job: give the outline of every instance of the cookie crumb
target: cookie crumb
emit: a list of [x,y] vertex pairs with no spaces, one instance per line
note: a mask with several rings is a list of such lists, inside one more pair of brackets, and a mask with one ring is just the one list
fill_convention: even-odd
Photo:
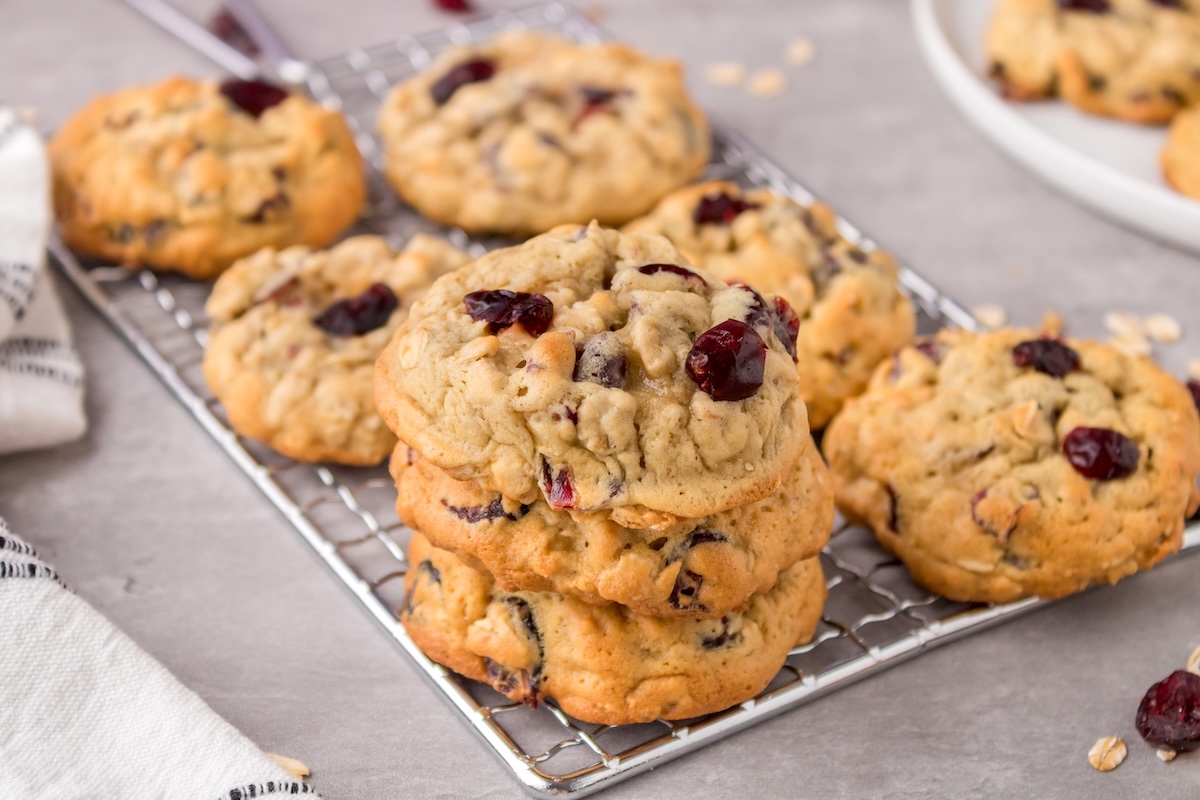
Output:
[[745,81],[746,71],[744,66],[737,62],[718,62],[708,66],[706,70],[706,77],[710,84],[724,87],[735,86]]
[[1153,341],[1162,342],[1178,342],[1182,336],[1182,326],[1174,317],[1164,313],[1155,313],[1147,316],[1143,324],[1146,335]]
[[1127,755],[1127,748],[1123,739],[1115,736],[1108,736],[1100,739],[1093,745],[1088,754],[1088,760],[1092,767],[1101,772],[1108,772],[1119,766],[1125,759]]
[[593,22],[599,22],[603,20],[607,13],[607,8],[601,4],[597,3],[592,3],[583,7],[582,12],[584,16]]
[[278,765],[286,772],[293,777],[297,779],[302,779],[308,777],[311,773],[308,767],[302,762],[296,759],[268,752],[264,754]]
[[1049,336],[1056,337],[1061,335],[1065,329],[1065,323],[1063,318],[1059,313],[1052,311],[1047,311],[1043,316],[1040,328],[1043,334]]
[[786,88],[786,80],[782,72],[776,69],[764,69],[753,74],[749,79],[748,89],[751,94],[761,97],[771,97],[782,93]]
[[1175,759],[1177,755],[1176,751],[1170,748],[1163,747],[1156,750],[1156,755],[1161,762],[1168,763]]
[[809,39],[803,37],[799,37],[790,41],[785,54],[786,61],[790,64],[796,66],[804,66],[809,64],[815,59],[816,51],[814,43]]
[[1200,675],[1200,647],[1197,647],[1188,658],[1186,665],[1186,670],[1191,673]]
[[1109,342],[1113,347],[1126,355],[1134,357],[1149,356],[1152,352],[1152,345],[1146,337],[1139,333],[1132,334],[1114,335]]
[[986,328],[990,330],[995,330],[1004,326],[1007,320],[1007,315],[1005,310],[1001,306],[993,304],[983,304],[973,308],[972,313],[976,320]]
[[1144,335],[1144,330],[1141,320],[1133,313],[1122,311],[1105,312],[1104,323],[1106,330],[1115,337],[1129,337],[1136,336],[1140,337]]

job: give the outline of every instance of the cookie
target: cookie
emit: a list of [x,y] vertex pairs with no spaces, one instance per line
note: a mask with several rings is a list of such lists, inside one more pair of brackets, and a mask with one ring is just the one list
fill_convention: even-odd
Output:
[[1087,112],[1143,123],[1160,124],[1168,121],[1183,108],[1200,101],[1200,2],[1196,0],[999,0],[985,41],[990,72],[1009,99],[1030,100],[1056,95]]
[[543,499],[553,508],[607,512],[622,525],[644,528],[673,524],[679,517],[704,517],[764,498],[776,490],[810,442],[796,368],[789,352],[796,334],[786,303],[774,303],[743,287],[731,287],[689,267],[665,238],[642,234],[623,234],[595,226],[563,226],[515,247],[495,251],[438,281],[414,309],[378,360],[375,402],[388,426],[423,457],[460,480],[472,480],[521,504]]
[[231,426],[242,435],[265,443],[280,453],[302,461],[331,461],[354,465],[379,464],[397,443],[376,412],[372,400],[373,363],[414,302],[436,277],[469,261],[463,253],[440,239],[419,235],[398,255],[380,237],[359,235],[323,251],[297,246],[278,251],[269,247],[234,264],[216,283],[205,307],[213,325],[203,363],[206,382],[226,410]]
[[547,697],[578,720],[602,724],[632,724],[660,719],[683,719],[719,711],[757,696],[782,667],[790,649],[811,639],[819,620],[827,590],[818,559],[807,559],[784,571],[774,589],[751,600],[744,611],[709,620],[669,619],[635,615],[620,606],[600,607],[548,592],[504,592],[487,574],[468,567],[449,552],[434,548],[418,533],[410,542],[405,604],[399,616],[410,637],[426,655],[463,676],[486,683],[509,698],[535,705]]
[[177,78],[98,97],[65,123],[50,144],[55,210],[65,242],[78,251],[131,266],[175,270],[195,278],[212,279],[238,259],[266,246],[325,246],[355,221],[366,198],[362,162],[344,119],[308,99],[260,82],[229,80],[222,83]]
[[453,49],[441,55],[426,72],[395,87],[383,102],[378,124],[385,151],[387,177],[403,199],[429,218],[473,232],[538,234],[564,223],[620,224],[648,211],[662,196],[696,176],[709,161],[710,135],[706,119],[686,93],[680,66],[676,62],[654,60],[624,46],[610,43],[584,46],[550,35],[525,31],[502,34],[484,45]]
[[1053,598],[1119,579],[1150,566],[1180,548],[1185,518],[1198,506],[1196,478],[1200,468],[1200,419],[1188,390],[1148,359],[1127,356],[1109,346],[1088,341],[1041,338],[1034,331],[1006,329],[986,334],[944,332],[935,339],[904,350],[877,371],[866,394],[850,402],[825,433],[823,444],[834,478],[837,503],[848,519],[868,523],[883,544],[906,563],[917,581],[938,594],[960,601],[1006,602],[1029,596]]
[[625,230],[658,233],[668,237],[686,258],[725,281],[750,283],[761,292],[785,296],[800,317],[797,355],[802,391],[812,429],[823,428],[848,398],[863,392],[876,365],[912,339],[916,327],[912,305],[898,288],[898,267],[891,256],[880,250],[865,251],[847,242],[838,231],[836,213],[820,203],[808,207],[765,189],[744,190],[732,183],[715,181],[688,187],[671,194],[649,215],[629,224]]
[[397,511],[407,525],[423,532],[433,545],[451,551],[471,567],[488,572],[507,591],[552,591],[596,604],[618,603],[639,614],[666,617],[719,618],[741,607],[752,596],[769,591],[782,572],[800,560],[815,556],[828,540],[833,524],[833,498],[828,472],[816,447],[811,445],[777,491],[763,500],[706,518],[687,520],[656,531],[622,527],[603,514],[558,512],[541,499],[525,506],[469,482],[456,481],[401,444],[390,461],[398,492]]
[[1162,167],[1165,179],[1174,188],[1183,194],[1196,199],[1200,199],[1200,106],[1178,115],[1172,123],[1168,142],[1161,155]]

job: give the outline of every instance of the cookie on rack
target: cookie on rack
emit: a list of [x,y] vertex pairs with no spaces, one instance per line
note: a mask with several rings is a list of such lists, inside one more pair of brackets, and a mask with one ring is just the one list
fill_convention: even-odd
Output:
[[834,522],[832,489],[826,467],[815,445],[809,447],[778,490],[763,500],[705,518],[686,520],[655,531],[622,527],[603,514],[558,512],[541,499],[524,505],[468,482],[456,481],[401,443],[390,464],[398,489],[397,513],[410,527],[422,531],[433,545],[455,552],[466,564],[491,574],[501,588],[510,591],[552,591],[596,604],[618,603],[638,614],[665,617],[719,618],[743,606],[753,596],[767,592],[785,570],[801,560],[815,556],[827,542]]
[[591,219],[615,226],[646,212],[661,197],[695,177],[709,161],[710,133],[705,117],[688,96],[679,64],[650,58],[617,43],[582,45],[551,35],[526,31],[501,34],[486,44],[453,49],[441,55],[427,71],[395,87],[385,100],[378,119],[386,157],[385,173],[400,195],[426,217],[470,231],[536,235],[562,223],[589,223]]
[[988,31],[986,45],[990,72],[1009,99],[1030,100],[1056,95],[1087,112],[1143,123],[1158,124],[1167,122],[1184,107],[1200,102],[1200,4],[1195,0],[999,0]]
[[684,719],[722,710],[755,697],[781,669],[791,648],[810,640],[820,619],[827,587],[817,558],[801,561],[784,572],[773,589],[752,599],[743,610],[713,620],[667,619],[636,615],[619,606],[602,607],[547,592],[504,592],[489,575],[466,566],[450,552],[434,548],[417,532],[410,543],[405,602],[399,616],[413,642],[430,658],[471,679],[484,682],[511,699],[533,704],[552,697],[563,711],[582,721],[604,724],[634,724],[660,719]]
[[128,265],[178,271],[193,278],[212,279],[236,260],[261,248],[296,245],[325,246],[355,221],[365,200],[365,181],[361,159],[344,119],[302,96],[259,81],[197,81],[176,77],[154,85],[134,88],[96,98],[63,125],[50,144],[55,210],[65,242],[81,252]]
[[836,214],[824,204],[804,205],[767,189],[743,189],[732,182],[713,181],[681,189],[664,199],[652,213],[627,225],[625,230],[659,233],[670,239],[686,258],[725,281],[748,283],[760,291],[785,297],[801,318],[796,350],[803,395],[812,429],[823,428],[848,398],[863,392],[875,366],[913,338],[916,322],[911,302],[899,291],[897,266],[893,258],[881,250],[865,250],[848,242],[839,232]]
[[955,600],[1005,602],[1028,596],[1059,597],[1096,584],[1111,583],[1156,563],[1181,547],[1184,520],[1200,502],[1195,479],[1200,471],[1200,416],[1187,389],[1148,359],[1128,356],[1109,346],[1088,341],[1051,338],[1029,330],[1007,329],[985,334],[948,331],[904,351],[878,369],[866,394],[849,402],[827,431],[823,443],[834,479],[837,503],[849,520],[866,522],[926,588]]
[[398,254],[379,236],[354,236],[325,251],[296,246],[278,251],[268,247],[238,262],[217,280],[205,308],[213,323],[203,365],[207,383],[225,409],[232,427],[241,435],[263,442],[284,455],[303,461],[330,461],[353,465],[380,464],[397,442],[375,411],[372,399],[373,363],[414,302],[436,278],[470,260],[448,242],[419,234]]
[[593,225],[563,226],[515,247],[498,250],[438,281],[416,306],[378,360],[375,403],[391,429],[420,455],[460,480],[477,480],[484,489],[527,504],[543,498],[554,510],[605,511],[621,524],[641,528],[668,526],[681,517],[703,517],[762,499],[777,489],[811,442],[793,357],[796,317],[784,300],[768,301],[751,289],[726,285],[689,266],[662,236],[623,233]]
[[1163,172],[1168,183],[1178,191],[1185,195],[1200,200],[1200,105],[1177,116],[1172,124],[1167,144],[1162,153],[1161,159]]

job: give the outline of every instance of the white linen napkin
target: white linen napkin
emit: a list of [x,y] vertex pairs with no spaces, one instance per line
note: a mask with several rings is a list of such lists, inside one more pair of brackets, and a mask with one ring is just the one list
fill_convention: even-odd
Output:
[[0,518],[0,710],[0,797],[27,800],[240,800],[300,795],[319,797],[309,786],[292,778],[102,616],[63,586],[53,569],[39,560],[32,547],[14,536]]
[[51,221],[49,172],[44,146],[37,132],[21,122],[12,108],[0,107],[0,453],[57,445],[81,437],[87,428],[83,409],[82,366],[72,346],[69,328],[50,279],[45,276],[45,244]]

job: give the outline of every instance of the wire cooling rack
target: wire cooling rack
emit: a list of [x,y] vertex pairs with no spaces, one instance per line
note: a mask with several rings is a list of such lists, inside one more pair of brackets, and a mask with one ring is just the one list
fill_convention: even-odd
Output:
[[[81,262],[58,241],[51,242],[51,255],[66,275],[119,332],[412,659],[531,794],[538,797],[583,796],[946,643],[1032,609],[1042,601],[1030,600],[1002,606],[965,605],[934,596],[913,583],[902,565],[882,550],[869,531],[840,523],[821,558],[830,591],[823,618],[811,643],[793,649],[780,673],[759,696],[723,712],[692,720],[601,727],[569,718],[550,701],[535,709],[510,701],[483,685],[462,679],[423,656],[398,622],[409,532],[394,514],[395,491],[386,470],[300,464],[235,434],[200,374],[207,324],[202,307],[210,286],[174,276]],[[377,109],[390,86],[424,68],[445,47],[486,39],[504,29],[526,28],[553,30],[585,42],[605,38],[591,22],[568,6],[556,3],[497,14],[430,34],[405,37],[385,45],[302,66],[307,90],[318,100],[345,113],[366,159],[379,168],[381,155],[373,134]],[[808,203],[814,196],[735,133],[718,130],[708,176],[774,189]],[[479,252],[502,242],[469,238],[463,231],[436,227],[399,203],[375,171],[371,207],[360,228],[389,237],[396,246],[418,231],[441,233],[462,247]],[[948,325],[975,328],[973,317],[912,271],[902,268],[901,283],[918,308],[920,333]],[[843,219],[839,224],[846,238],[867,250],[875,245]],[[1189,530],[1185,547],[1200,545],[1200,530]]]

